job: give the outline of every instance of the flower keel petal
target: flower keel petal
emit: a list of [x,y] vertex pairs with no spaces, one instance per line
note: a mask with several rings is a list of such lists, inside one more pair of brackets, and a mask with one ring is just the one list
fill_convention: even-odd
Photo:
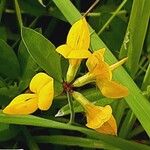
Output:
[[30,114],[34,112],[38,109],[38,105],[37,104],[38,100],[37,95],[33,94],[22,94],[20,95],[19,95],[13,99],[11,103],[3,110],[3,113],[10,114]]
[[112,116],[110,116],[112,117],[99,128],[95,129],[96,131],[104,134],[117,135],[117,126],[115,118]]

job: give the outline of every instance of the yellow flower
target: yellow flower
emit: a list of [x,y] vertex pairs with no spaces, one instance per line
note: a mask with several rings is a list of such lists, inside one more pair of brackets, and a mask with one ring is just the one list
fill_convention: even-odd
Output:
[[39,73],[35,75],[32,79],[30,83],[30,90],[35,93],[37,94],[38,98],[38,108],[41,110],[48,110],[50,107],[51,106],[54,95],[54,83],[53,78],[44,73]]
[[85,110],[86,114],[87,122],[86,126],[89,128],[96,130],[96,131],[101,133],[108,134],[117,135],[117,127],[116,122],[112,114],[112,108],[108,105],[104,106],[106,107],[96,106],[87,100],[83,95],[79,93],[74,91],[72,94],[74,98],[75,99],[82,105]]
[[56,51],[66,58],[69,59],[69,66],[67,74],[67,82],[71,82],[74,78],[79,67],[82,59],[87,58],[92,54],[88,51],[88,50],[90,42],[90,35],[88,25],[85,19],[86,18],[81,18],[81,19],[74,23],[71,28],[68,34],[66,44],[64,44],[60,46],[56,49]]
[[41,110],[48,110],[50,107],[51,106],[54,94],[53,79],[51,77],[44,73],[37,73],[32,79],[30,83],[30,90],[34,93],[25,94],[21,94],[14,98],[11,102],[3,111],[4,113],[9,114],[30,114],[34,112],[39,108]]
[[125,58],[118,62],[110,66],[104,61],[104,55],[105,49],[100,49],[92,54],[88,59],[86,63],[86,64],[88,68],[89,72],[83,76],[79,78],[73,83],[74,87],[79,87],[91,82],[93,82],[95,81],[98,87],[101,91],[103,95],[109,98],[120,98],[128,95],[128,89],[122,85],[114,81],[112,81],[112,71],[124,63],[127,59],[128,58]]

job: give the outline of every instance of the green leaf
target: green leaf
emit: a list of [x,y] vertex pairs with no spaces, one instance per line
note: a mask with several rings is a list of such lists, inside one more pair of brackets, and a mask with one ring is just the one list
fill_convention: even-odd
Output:
[[[134,82],[124,69],[121,67],[114,72],[114,78],[124,85],[129,89],[129,94],[125,99],[129,106],[132,110],[133,112],[139,120],[145,130],[150,137],[150,129],[149,125],[150,121],[150,104],[147,99],[143,96],[141,92]],[[53,1],[61,11],[69,22],[72,24],[76,21],[81,18],[81,15],[69,0],[53,0]],[[113,55],[108,49],[107,47],[93,30],[90,27],[91,34],[92,32],[91,39],[91,44],[92,50],[97,50],[104,47],[108,50],[106,50],[105,58],[107,63],[111,64],[115,62],[116,62],[116,58]]]
[[22,30],[22,39],[29,53],[32,57],[42,69],[46,71],[52,77],[60,82],[62,82],[62,77],[60,61],[60,57],[55,50],[55,49],[54,45],[43,36],[39,33],[29,28],[23,27]]
[[87,138],[76,137],[72,136],[57,135],[54,135],[50,136],[35,136],[34,139],[39,143],[49,143],[63,145],[72,146],[76,146],[89,148],[106,149],[116,150],[116,147],[112,147],[114,146],[108,144],[101,140],[95,140]]
[[62,123],[55,121],[50,120],[38,117],[31,115],[6,115],[0,112],[0,123],[16,124],[25,125],[29,125],[43,127],[51,128],[62,129],[78,131],[83,133],[87,135],[88,135],[89,138],[100,140],[104,142],[109,146],[115,147],[116,149],[125,150],[134,150],[132,149],[141,150],[150,150],[150,147],[148,146],[133,142],[128,141],[114,136],[112,136],[100,134],[90,129],[80,127],[68,124]]
[[30,82],[32,78],[37,72],[39,68],[39,67],[29,54],[27,50],[22,41],[21,42],[19,46],[18,53],[18,58],[20,63],[21,73],[21,77],[19,85],[19,91],[23,91],[24,90],[28,87]]
[[11,79],[17,79],[19,76],[20,72],[19,63],[15,54],[12,48],[4,41],[0,39],[0,74],[5,77],[7,77]]

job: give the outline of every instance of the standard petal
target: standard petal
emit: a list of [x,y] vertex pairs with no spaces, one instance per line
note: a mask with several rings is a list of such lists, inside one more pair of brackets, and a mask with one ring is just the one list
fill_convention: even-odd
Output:
[[98,66],[97,64],[93,71],[90,72],[94,75],[95,75],[96,79],[96,80],[100,81],[105,80],[111,80],[112,78],[112,73],[110,69],[109,70],[109,65],[103,61],[99,61],[99,62]]
[[44,86],[49,82],[53,81],[53,78],[49,76],[45,73],[41,73],[43,72],[36,74],[32,79],[30,83],[30,90],[33,92],[38,93],[43,86]]
[[105,122],[109,120],[112,114],[112,110],[110,106],[108,105],[104,107],[96,106],[92,104],[91,105],[87,104],[89,105],[84,106],[85,110],[86,110],[87,122],[86,126],[93,129],[96,129],[102,126]]
[[112,116],[110,116],[112,117],[99,128],[95,129],[96,131],[104,134],[117,135],[117,126],[115,118]]
[[11,103],[3,110],[3,113],[10,114],[30,114],[34,112],[38,109],[38,104],[37,106],[38,100],[37,95],[35,94],[22,94],[20,95],[19,95],[13,99]]
[[109,98],[120,98],[124,97],[128,95],[128,89],[124,86],[115,82],[116,81],[110,81],[106,80],[108,81],[98,82],[97,83],[97,84],[103,95]]
[[101,48],[103,49],[98,49],[100,50],[96,51],[91,55],[90,56],[86,62],[86,66],[87,66],[89,71],[92,71],[96,66],[97,65],[102,61],[104,61],[104,58],[105,48]]
[[58,47],[57,47],[56,51],[63,56],[63,57],[68,58],[69,53],[72,51],[72,48],[65,44],[63,45],[62,45]]
[[38,108],[42,110],[48,110],[50,107],[51,106],[54,95],[54,86],[53,88],[54,84],[53,86],[53,80],[51,80],[51,81],[45,84],[40,90],[38,94]]
[[72,59],[81,59],[88,58],[91,54],[91,52],[87,50],[72,50],[69,54],[67,58]]
[[81,18],[81,19],[77,21],[77,22],[73,24],[68,34],[67,39],[67,45],[68,45],[73,49],[78,50],[83,49],[88,50],[90,42],[90,37],[89,28],[87,23],[85,19],[86,18]]

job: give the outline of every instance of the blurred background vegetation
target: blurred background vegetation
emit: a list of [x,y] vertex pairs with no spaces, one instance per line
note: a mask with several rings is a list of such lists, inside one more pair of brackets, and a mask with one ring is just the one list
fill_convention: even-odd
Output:
[[[19,26],[14,5],[14,1],[10,0],[0,0],[0,39],[3,39],[0,42],[0,107],[3,108],[18,94],[26,90],[30,81],[33,76],[42,69],[36,64],[25,50],[25,46],[21,43]],[[122,0],[101,0],[87,16],[87,20],[92,27],[111,51],[117,58],[121,57],[120,51],[123,43],[129,21],[133,0],[129,0],[124,3],[119,11],[115,14],[115,12],[124,1]],[[53,43],[56,47],[64,43],[65,43],[67,34],[71,26],[53,2],[52,0],[18,0],[21,11],[24,26],[32,28],[41,33]],[[45,142],[35,137],[41,135],[73,135],[74,137],[79,136],[84,137],[83,134],[72,131],[66,132],[66,130],[47,129],[38,127],[28,127],[16,125],[0,124],[0,148],[13,148],[36,149],[56,149],[65,150],[70,149],[75,150],[80,148],[76,146],[65,146],[66,144],[60,146],[54,141],[60,140],[59,138],[53,139],[50,143],[46,141]],[[126,139],[131,139],[140,143],[149,144],[148,137],[143,128],[132,113],[132,112],[123,100],[119,106],[117,102],[113,102],[112,107],[116,110],[123,108],[122,114],[118,116],[118,115],[115,111],[114,114],[118,120],[119,130],[119,136]],[[146,76],[146,81],[143,81],[145,77],[145,73],[150,74],[150,67],[148,67],[150,58],[150,26],[148,25],[145,36],[139,63],[138,68],[134,76],[132,76],[139,88],[142,88],[144,94],[149,100],[150,96],[150,87],[146,86],[150,83]],[[47,112],[43,112],[37,111],[36,114],[45,118],[56,120],[63,122],[67,122],[70,116],[67,116],[62,119],[54,117],[58,110],[65,105],[68,101],[60,101],[67,98],[63,96],[57,98],[57,96],[52,109]],[[84,14],[95,1],[96,0],[73,0],[71,1],[80,12]],[[90,99],[91,94],[95,95],[95,101],[101,97],[95,89],[91,86],[94,90],[89,92],[87,86],[83,90]],[[76,122],[84,124],[85,120],[80,118],[84,118],[83,114],[76,114]],[[129,36],[126,36],[126,44],[128,44]],[[81,73],[85,71],[85,67],[81,67]],[[124,123],[131,118],[131,122],[128,124]],[[86,143],[81,149],[85,150],[91,148],[85,148]],[[77,108],[76,111],[81,112],[81,108]],[[113,15],[114,13],[115,17],[112,20],[110,19]],[[127,70],[130,74],[130,68],[126,67]],[[4,53],[3,49],[8,49]],[[10,53],[10,49],[14,51]],[[63,66],[67,66],[65,62]],[[111,99],[108,103],[112,103]],[[67,110],[65,114],[68,114]],[[5,42],[7,42],[7,46]]]

